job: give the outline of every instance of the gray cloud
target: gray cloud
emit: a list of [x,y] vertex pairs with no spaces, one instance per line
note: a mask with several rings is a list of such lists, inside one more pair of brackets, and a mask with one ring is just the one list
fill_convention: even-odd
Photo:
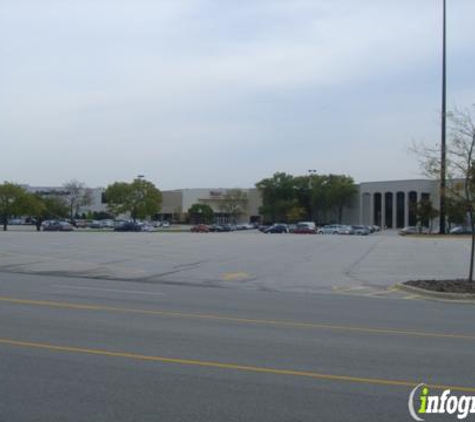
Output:
[[[36,184],[59,184],[74,177],[93,185],[104,185],[118,179],[129,179],[142,172],[163,188],[205,186],[248,186],[279,169],[301,174],[314,167],[324,172],[347,173],[359,180],[415,177],[418,173],[417,164],[405,151],[412,138],[437,141],[440,103],[440,5],[432,0],[380,2],[375,0],[297,1],[206,1],[196,0],[162,1],[14,1],[0,0],[2,11],[0,22],[0,135],[5,147],[2,155],[10,158],[2,165],[3,179]],[[468,0],[449,3],[449,104],[466,105],[474,102],[475,88],[472,79],[475,67],[471,44],[475,34],[470,18],[475,11],[475,4]]]

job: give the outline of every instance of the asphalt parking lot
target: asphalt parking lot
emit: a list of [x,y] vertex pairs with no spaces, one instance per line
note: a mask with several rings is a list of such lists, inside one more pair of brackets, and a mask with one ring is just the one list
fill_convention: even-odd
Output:
[[0,232],[0,271],[5,272],[146,282],[160,284],[176,284],[286,292],[321,292],[400,297],[391,287],[396,283],[411,279],[464,278],[468,270],[469,238],[458,238],[400,237],[394,232],[389,231],[366,236],[263,234],[256,231],[200,234],[186,233],[151,233],[75,232],[71,233],[17,232]]

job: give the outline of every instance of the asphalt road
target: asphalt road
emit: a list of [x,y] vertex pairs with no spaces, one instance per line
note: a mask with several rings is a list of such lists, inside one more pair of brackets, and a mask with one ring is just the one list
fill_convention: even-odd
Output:
[[[461,393],[474,395],[475,306],[468,304],[456,304],[385,297],[348,296],[332,292],[299,293],[219,288],[215,285],[177,285],[134,280],[119,281],[16,273],[0,273],[0,420],[9,422],[46,421],[264,421],[410,421],[407,405],[410,390],[419,383],[458,387]],[[432,417],[425,420],[449,420]]]

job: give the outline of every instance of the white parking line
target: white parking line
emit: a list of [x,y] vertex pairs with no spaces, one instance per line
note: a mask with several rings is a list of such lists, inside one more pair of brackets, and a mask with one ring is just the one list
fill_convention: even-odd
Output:
[[153,295],[157,295],[162,296],[167,294],[164,293],[155,292],[143,291],[124,290],[112,289],[102,288],[88,287],[80,286],[58,285],[54,285],[54,284],[50,286],[53,287],[61,288],[74,289],[85,290],[104,291],[120,293],[139,294]]

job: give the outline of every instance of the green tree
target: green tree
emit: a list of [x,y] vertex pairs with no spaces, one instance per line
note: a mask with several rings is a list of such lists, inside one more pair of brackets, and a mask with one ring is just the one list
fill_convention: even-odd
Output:
[[326,177],[327,182],[324,187],[326,191],[328,200],[328,206],[335,211],[338,217],[338,223],[342,224],[343,211],[344,207],[349,206],[357,192],[357,188],[352,178],[344,175],[330,175]]
[[209,205],[205,204],[195,203],[188,210],[188,215],[192,224],[209,224],[213,222],[214,218],[214,211]]
[[288,211],[298,203],[298,191],[296,188],[296,182],[293,176],[283,172],[279,172],[274,174],[271,178],[264,179],[256,183],[256,187],[260,190],[263,204],[258,211],[263,215],[265,222],[284,222],[288,221],[287,216]]
[[24,188],[16,184],[8,182],[6,182],[0,185],[0,220],[4,231],[7,231],[8,225],[8,221],[12,216],[19,215],[23,214],[25,209],[25,203],[24,198],[27,192]]
[[306,213],[306,212],[305,208],[301,207],[296,204],[291,208],[288,211],[286,217],[288,222],[293,223],[295,223],[301,220],[305,217]]
[[352,178],[344,175],[324,175],[314,174],[307,176],[294,176],[284,173],[275,173],[272,178],[263,179],[255,185],[261,192],[263,203],[260,212],[266,221],[274,222],[295,220],[297,210],[302,219],[306,214],[311,221],[327,222],[327,214],[331,211],[337,214],[339,222],[341,222],[344,207],[349,205],[357,192],[357,188]]
[[445,208],[448,225],[449,231],[452,225],[461,225],[465,226],[467,222],[466,215],[467,211],[464,202],[456,198],[449,197],[446,198]]
[[224,194],[220,201],[220,209],[231,217],[231,221],[235,224],[239,216],[243,214],[247,208],[248,202],[248,198],[246,193],[240,189],[230,189]]
[[129,213],[134,221],[138,218],[143,219],[151,216],[157,214],[160,210],[162,199],[161,193],[155,185],[149,181],[137,178],[132,183],[120,182],[116,182],[108,186],[105,192],[105,197],[109,211],[116,215]]
[[42,222],[49,219],[66,218],[69,214],[69,207],[64,198],[60,196],[42,196],[36,193],[33,194],[29,193],[22,198],[23,205],[22,207],[30,217],[34,218],[37,231],[40,231]]
[[432,206],[432,202],[428,199],[422,198],[416,205],[414,209],[417,221],[420,226],[421,230],[423,226],[429,226],[430,231],[432,232],[433,226],[433,221],[439,214],[438,210]]

